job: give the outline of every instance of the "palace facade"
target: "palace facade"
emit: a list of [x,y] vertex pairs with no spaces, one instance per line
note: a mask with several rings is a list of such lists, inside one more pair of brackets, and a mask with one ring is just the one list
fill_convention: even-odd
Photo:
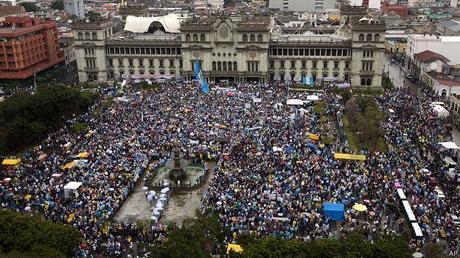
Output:
[[193,64],[197,59],[201,61],[202,71],[208,81],[230,81],[234,82],[257,81],[261,82],[276,81],[301,81],[303,77],[312,77],[315,81],[320,80],[349,82],[356,87],[362,86],[379,87],[382,79],[385,30],[385,24],[364,15],[357,15],[350,12],[350,17],[344,19],[334,34],[323,35],[310,32],[299,34],[285,34],[270,16],[215,16],[189,19],[181,22],[173,14],[162,17],[127,17],[123,32],[114,33],[112,22],[104,21],[93,23],[80,22],[74,25],[75,44],[80,81],[103,81],[129,77],[136,78],[181,77],[187,80],[194,79]]

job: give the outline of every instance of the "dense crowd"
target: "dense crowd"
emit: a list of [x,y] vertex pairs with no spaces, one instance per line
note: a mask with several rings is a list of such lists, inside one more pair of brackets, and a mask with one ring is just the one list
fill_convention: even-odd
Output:
[[[332,236],[359,228],[365,230],[370,238],[382,232],[401,233],[404,229],[404,220],[398,212],[393,184],[397,182],[403,185],[428,241],[442,242],[451,247],[456,246],[457,230],[449,216],[459,211],[456,188],[444,189],[446,197],[439,200],[430,184],[433,176],[443,185],[446,171],[442,163],[427,158],[441,152],[437,143],[440,138],[447,139],[451,129],[449,121],[432,118],[429,105],[432,100],[427,94],[414,95],[403,91],[394,91],[377,98],[378,104],[388,117],[383,125],[389,152],[381,153],[362,152],[367,156],[366,162],[334,160],[332,151],[348,151],[340,139],[329,146],[310,138],[310,134],[324,135],[330,133],[319,129],[320,116],[314,111],[314,102],[298,107],[286,105],[287,99],[306,99],[308,94],[289,91],[285,85],[240,84],[232,88],[213,87],[211,94],[202,95],[194,85],[169,83],[155,91],[142,91],[126,90],[122,97],[114,97],[112,92],[103,92],[104,98],[85,114],[68,121],[66,126],[26,153],[20,165],[6,170],[4,175],[14,179],[0,186],[0,203],[2,207],[22,212],[37,212],[54,221],[68,223],[79,229],[84,240],[78,251],[78,255],[100,254],[110,256],[124,256],[146,252],[147,244],[166,238],[166,229],[161,225],[113,224],[111,220],[150,165],[154,168],[158,165],[153,158],[168,157],[178,141],[183,154],[190,159],[212,158],[218,160],[210,185],[202,199],[204,208],[210,208],[219,214],[220,220],[236,234],[251,232],[259,236],[274,235],[288,239],[299,238],[308,241]],[[343,202],[346,206],[345,223],[335,224],[323,215],[322,206],[323,202]],[[319,96],[326,103],[325,114],[334,118],[343,105],[335,95],[327,91]],[[82,182],[83,186],[75,198],[65,198],[63,188],[65,184],[72,181]],[[77,154],[85,151],[90,153],[86,165],[63,170],[65,164],[74,160]],[[87,123],[90,131],[76,134],[70,128],[77,123]],[[365,214],[351,208],[356,203],[365,204],[368,210]],[[342,138],[340,118],[334,130]],[[433,172],[430,176],[418,172],[425,167]]]

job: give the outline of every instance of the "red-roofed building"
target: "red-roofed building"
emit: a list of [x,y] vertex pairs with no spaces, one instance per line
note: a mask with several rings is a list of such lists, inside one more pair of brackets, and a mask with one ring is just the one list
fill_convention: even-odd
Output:
[[425,74],[431,79],[427,81],[427,85],[432,87],[435,93],[445,98],[447,98],[453,95],[460,95],[460,81],[455,79],[453,76],[450,76],[434,72],[430,72]]
[[0,79],[24,79],[50,67],[64,61],[64,54],[59,45],[58,34],[55,21],[43,21],[39,18],[23,16],[19,17],[13,16],[8,16],[0,25]]
[[408,16],[408,8],[407,6],[399,5],[392,5],[388,3],[390,2],[383,2],[381,7],[384,14],[394,13],[399,15],[401,17],[399,18],[406,19]]

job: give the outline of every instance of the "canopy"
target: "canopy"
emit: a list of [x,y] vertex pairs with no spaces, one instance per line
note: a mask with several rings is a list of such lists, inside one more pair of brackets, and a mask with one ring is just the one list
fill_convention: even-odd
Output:
[[288,99],[286,103],[288,105],[303,105],[304,103],[305,102],[299,99]]
[[437,113],[438,117],[445,117],[449,116],[449,111],[443,107],[439,105],[437,105],[433,107],[433,110]]
[[77,155],[78,158],[85,158],[89,157],[89,152],[85,152],[87,151],[83,152],[82,152]]
[[319,136],[315,134],[310,133],[308,137],[309,137],[309,139],[317,141],[318,139],[319,141]]
[[367,207],[365,205],[361,204],[355,204],[353,207],[354,210],[361,212],[367,211]]
[[61,168],[64,169],[64,170],[73,168],[76,164],[73,160],[72,162],[70,162],[66,164]]
[[455,142],[438,142],[438,144],[442,145],[444,148],[449,149],[460,149],[456,144]]
[[243,248],[240,245],[236,244],[228,244],[227,249],[227,254],[231,253],[229,252],[232,251],[236,253],[240,253],[243,252]]
[[334,153],[334,158],[338,160],[353,160],[364,161],[366,160],[366,156],[364,155],[358,155],[342,153]]
[[344,204],[340,203],[330,203],[328,202],[323,204],[323,211],[325,216],[328,217],[334,221],[343,221],[345,220],[344,215],[344,211],[345,207]]
[[177,14],[171,13],[163,16],[155,17],[145,17],[127,16],[125,25],[124,30],[135,33],[147,33],[152,23],[157,22],[161,24],[167,33],[179,33],[180,24]]
[[2,165],[13,166],[19,165],[21,161],[21,159],[4,159],[2,163]]
[[69,182],[68,184],[64,186],[64,189],[67,190],[76,190],[83,184],[80,182]]
[[319,100],[319,96],[315,95],[309,95],[308,97],[307,95],[307,100],[312,101],[318,101]]

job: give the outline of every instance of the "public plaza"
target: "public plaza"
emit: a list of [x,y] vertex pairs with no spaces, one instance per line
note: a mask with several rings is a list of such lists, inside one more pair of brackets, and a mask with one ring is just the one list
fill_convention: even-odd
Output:
[[[132,90],[130,82],[126,83],[121,95],[113,97],[117,89],[101,88],[102,97],[87,113],[74,118],[62,129],[49,135],[43,142],[27,151],[21,159],[4,162],[0,195],[1,208],[22,212],[42,214],[48,220],[70,224],[81,232],[83,240],[75,256],[97,255],[125,257],[129,255],[145,255],[149,244],[160,243],[167,238],[166,224],[172,222],[181,223],[184,218],[194,216],[194,210],[210,209],[219,215],[220,222],[231,230],[226,243],[231,243],[237,235],[251,233],[259,237],[270,236],[307,241],[334,237],[355,230],[364,230],[370,239],[382,233],[410,234],[410,249],[415,252],[428,242],[442,243],[446,254],[456,251],[458,232],[457,168],[453,170],[442,157],[456,158],[458,148],[452,141],[452,124],[448,117],[437,116],[430,104],[437,100],[424,91],[414,93],[406,89],[390,90],[374,97],[385,118],[382,124],[387,150],[383,152],[354,151],[349,148],[340,114],[346,107],[338,94],[334,83],[318,83],[323,89],[319,91],[297,90],[284,83],[243,83],[223,85],[211,84],[209,93],[204,95],[196,82],[171,82],[160,84],[159,89],[142,91]],[[183,158],[208,173],[199,180],[193,177],[188,179],[197,183],[196,188],[165,176],[157,183],[156,174],[168,164],[173,170],[175,153],[178,153],[178,166],[184,167]],[[88,123],[88,131],[77,134],[69,130],[74,123]],[[114,99],[111,106],[101,105],[109,98]],[[318,112],[329,118],[324,124]],[[322,139],[332,139],[326,145]],[[139,221],[146,222],[140,229]]]

